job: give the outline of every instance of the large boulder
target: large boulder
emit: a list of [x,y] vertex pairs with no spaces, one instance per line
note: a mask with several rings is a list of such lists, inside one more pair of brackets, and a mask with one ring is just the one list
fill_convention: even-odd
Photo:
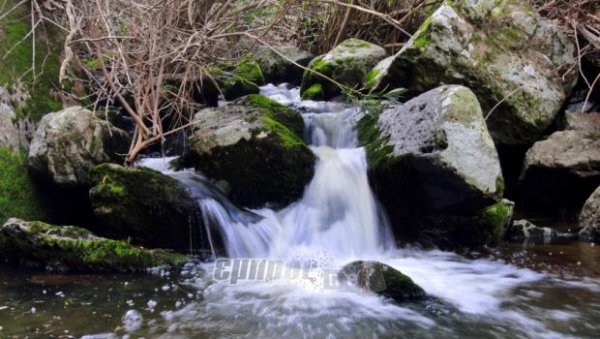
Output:
[[[306,67],[314,57],[312,54],[297,47],[292,45],[284,45],[282,46],[274,46],[273,49],[268,47],[262,47],[256,52],[255,57],[258,64],[259,64],[265,79],[265,82],[277,84],[282,83],[288,83],[292,85],[300,85],[304,70],[291,62],[292,61],[302,66]],[[275,49],[278,53],[272,50]],[[281,55],[285,56],[284,59]]]
[[199,112],[194,119],[196,126],[190,137],[189,150],[183,157],[181,164],[186,167],[193,167],[215,180],[224,180],[230,184],[230,198],[236,203],[249,207],[260,207],[267,203],[288,204],[298,199],[302,194],[305,186],[311,180],[314,173],[315,156],[302,140],[304,128],[302,116],[297,112],[261,95],[251,95],[239,99],[224,107],[206,109]]
[[356,39],[348,39],[343,42],[326,54],[318,57],[312,60],[308,67],[312,71],[305,71],[301,88],[301,94],[304,99],[308,99],[321,100],[330,98],[340,94],[341,90],[338,86],[332,83],[315,72],[322,74],[344,85],[352,88],[356,88],[361,86],[366,75],[379,61],[386,57],[387,53],[383,48],[374,44],[364,41]]
[[129,138],[126,132],[115,127],[109,123],[94,116],[93,112],[78,106],[74,106],[55,113],[49,113],[42,118],[30,146],[28,162],[29,167],[35,174],[49,182],[66,187],[85,186],[90,183],[89,173],[92,167],[100,163],[118,161],[126,154],[129,143]]
[[94,213],[100,220],[103,228],[97,232],[118,239],[129,239],[135,244],[159,248],[167,248],[185,252],[203,245],[198,242],[204,241],[201,231],[201,213],[197,202],[190,196],[185,186],[175,179],[150,169],[144,168],[128,168],[112,164],[103,164],[92,168],[92,180],[95,186],[89,191]]
[[413,282],[411,278],[405,275],[392,267],[382,263],[373,261],[356,261],[343,266],[338,273],[338,279],[341,283],[356,287],[374,293],[401,303],[404,302],[418,301],[424,299],[426,295],[425,291],[419,286]]
[[443,227],[444,216],[460,216],[475,217],[482,213],[483,224],[477,227],[497,227],[495,214],[507,215],[507,209],[494,210],[494,218],[487,218],[487,209],[499,203],[503,197],[504,184],[497,153],[491,137],[487,130],[477,98],[468,88],[460,86],[443,86],[421,95],[403,104],[394,105],[381,111],[365,115],[358,124],[359,142],[366,147],[369,166],[369,173],[373,188],[390,215],[393,224],[407,231],[410,225],[424,220],[426,215],[435,219],[436,228]]
[[569,210],[578,210],[594,190],[600,183],[600,130],[577,129],[555,132],[545,140],[537,142],[527,151],[523,168],[521,173],[520,182],[523,195],[530,203],[540,207],[556,206]]
[[580,213],[579,218],[579,225],[582,229],[580,232],[580,236],[581,238],[593,241],[598,242],[600,241],[600,185],[587,200],[584,205]]
[[486,115],[491,111],[487,123],[495,143],[513,145],[529,144],[537,140],[551,125],[576,82],[578,69],[572,66],[575,48],[571,40],[556,23],[542,18],[531,8],[521,2],[510,0],[451,1],[447,0],[423,24],[403,48],[395,55],[381,62],[367,76],[370,87],[378,89],[404,87],[420,93],[443,84],[460,84],[471,88],[476,94]]
[[0,227],[0,252],[4,260],[16,264],[38,265],[50,270],[96,272],[123,272],[142,271],[150,267],[181,264],[186,260],[185,256],[168,252],[163,250],[149,250],[135,247],[123,241],[119,241],[98,237],[84,229],[72,226],[56,226],[40,222],[29,222],[13,218]]

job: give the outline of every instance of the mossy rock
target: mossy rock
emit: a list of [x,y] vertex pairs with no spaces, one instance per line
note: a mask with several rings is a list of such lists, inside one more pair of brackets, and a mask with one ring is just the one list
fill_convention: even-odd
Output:
[[230,101],[246,95],[259,93],[259,86],[264,84],[265,80],[260,66],[257,62],[246,59],[243,59],[233,66],[224,65],[219,67],[213,67],[209,69],[209,73],[217,82],[226,100]]
[[94,185],[90,192],[90,196],[95,215],[99,218],[103,226],[102,234],[117,239],[130,239],[132,243],[152,247],[173,249],[181,252],[185,252],[202,247],[204,238],[201,233],[201,213],[197,203],[189,194],[183,184],[175,179],[150,169],[144,168],[128,168],[112,164],[103,164],[92,168],[92,181]]
[[[9,91],[22,91],[27,94],[25,100],[21,102],[8,102],[15,109],[18,119],[25,118],[37,122],[45,113],[57,111],[63,107],[61,101],[55,94],[60,87],[58,81],[62,48],[63,33],[51,24],[46,24],[43,29],[37,29],[35,36],[35,51],[33,47],[33,35],[28,35],[31,28],[30,5],[27,3],[19,5],[15,10],[0,21],[0,63],[0,85]],[[19,0],[8,0],[4,4],[6,10],[18,4]],[[33,65],[35,70],[31,71]]]
[[162,250],[149,250],[133,246],[126,242],[97,237],[85,229],[73,226],[56,226],[36,221],[28,222],[14,218],[7,221],[0,229],[0,251],[5,259],[12,263],[34,263],[47,269],[64,271],[101,272],[127,272],[142,271],[151,267],[182,264],[187,260],[185,256]]
[[[265,78],[265,82],[270,83],[279,84],[284,82],[293,85],[300,85],[304,70],[291,62],[283,58],[269,47],[262,46],[255,54],[256,61],[258,62]],[[299,65],[306,67],[313,58],[312,54],[290,45],[291,46],[274,46],[273,48],[286,57]]]
[[366,148],[370,180],[375,193],[388,212],[397,235],[412,240],[433,234],[433,238],[447,238],[449,230],[444,218],[430,222],[424,217],[451,214],[470,217],[476,215],[479,210],[500,201],[504,192],[504,183],[497,152],[491,137],[487,130],[482,112],[475,95],[466,87],[449,85],[440,87],[425,93],[402,104],[385,104],[365,115],[358,123],[357,127],[359,143]]
[[30,176],[27,167],[27,157],[24,151],[20,150],[16,150],[0,147],[0,225],[12,217],[34,220],[47,220],[50,215],[48,205],[42,198],[42,192],[38,188]]
[[195,117],[196,126],[189,139],[190,150],[180,162],[183,166],[196,168],[215,180],[225,180],[231,185],[230,198],[235,202],[247,207],[260,207],[269,202],[284,205],[295,201],[302,195],[305,186],[311,179],[314,173],[315,156],[303,141],[304,123],[299,113],[272,100],[261,95],[251,95],[236,100],[225,107],[205,109],[199,112]]
[[374,293],[393,300],[399,303],[420,301],[426,298],[426,293],[422,288],[413,282],[411,278],[390,266],[374,261],[356,261],[345,265],[338,274],[339,281],[343,284],[348,284]]
[[[342,93],[340,88],[318,74],[319,73],[328,77],[350,88],[358,88],[363,85],[363,81],[369,71],[381,60],[386,57],[387,53],[383,48],[371,43],[357,39],[348,39],[341,43],[328,53],[312,60],[308,67],[312,71],[305,71],[301,87],[301,94],[304,99],[328,99]],[[321,90],[318,96],[315,96],[316,84],[321,85]]]
[[487,122],[495,143],[509,145],[526,145],[538,140],[551,125],[576,82],[578,76],[576,67],[572,67],[575,48],[571,40],[557,24],[541,17],[533,9],[522,2],[509,0],[455,1],[447,0],[429,17],[401,50],[394,56],[381,62],[375,67],[368,84],[371,89],[378,90],[402,87],[411,89],[413,96],[444,84],[459,84],[470,88],[474,91],[486,114],[494,109]]

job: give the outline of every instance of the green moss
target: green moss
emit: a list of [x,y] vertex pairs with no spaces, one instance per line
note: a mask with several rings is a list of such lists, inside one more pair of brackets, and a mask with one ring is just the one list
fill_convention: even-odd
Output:
[[282,143],[284,147],[288,148],[301,147],[305,145],[303,141],[295,134],[289,129],[285,126],[279,122],[268,116],[261,117],[261,121],[265,124],[267,128],[275,134]]
[[[57,84],[60,65],[59,58],[61,51],[61,44],[56,37],[62,37],[61,33],[51,25],[46,25],[45,30],[39,29],[36,33],[35,52],[33,49],[32,36],[25,38],[30,30],[29,4],[20,6],[13,12],[0,21],[0,77],[0,85],[10,88],[16,86],[20,86],[30,94],[31,99],[23,105],[15,107],[18,117],[27,117],[37,122],[45,113],[61,110],[62,105],[60,100],[53,95],[53,89],[58,88]],[[7,0],[5,7],[10,8],[17,4],[18,0]],[[30,69],[35,65],[35,73]]]
[[472,231],[480,234],[480,243],[492,242],[493,243],[498,241],[504,233],[505,227],[508,223],[511,216],[511,209],[503,200],[493,205],[487,207],[478,212],[476,219],[479,225],[478,229]]
[[25,219],[47,219],[46,207],[40,196],[41,192],[37,188],[28,174],[26,162],[27,162],[27,155],[22,151],[17,151],[5,148],[0,148],[0,224],[4,223],[8,218],[15,217]]
[[[252,106],[262,109],[262,116],[264,116],[279,123],[295,135],[295,139],[302,141],[304,130],[304,122],[300,114],[292,109],[281,104],[263,95],[250,95],[245,99],[240,99],[239,104],[244,105],[245,100]],[[252,116],[247,117],[252,119]]]
[[200,231],[198,218],[199,208],[194,199],[189,196],[185,187],[176,180],[160,173],[146,168],[128,168],[110,164],[102,164],[93,168],[91,172],[91,180],[95,184],[90,192],[90,196],[95,215],[101,220],[103,227],[103,234],[119,239],[130,239],[137,244],[154,247],[171,248],[180,251],[189,251],[191,242],[201,241],[201,235],[196,234]]
[[333,71],[334,67],[333,63],[327,61],[321,56],[320,56],[316,58],[311,63],[310,68],[314,71],[321,73],[325,75],[328,75]]
[[57,226],[35,221],[28,224],[25,228],[27,236],[24,240],[10,235],[10,230],[3,229],[2,232],[5,237],[15,242],[17,248],[21,249],[21,256],[52,265],[59,264],[75,270],[86,271],[138,271],[152,266],[173,265],[181,264],[186,260],[186,256],[169,252],[164,250],[148,250],[133,246],[126,242],[96,237],[91,233],[83,228],[72,226]]
[[260,67],[258,63],[254,61],[242,60],[236,66],[233,73],[237,76],[247,81],[252,82],[258,85],[264,84],[264,77]]
[[381,136],[381,132],[377,126],[380,112],[384,108],[380,107],[374,107],[371,112],[365,115],[357,124],[357,128],[359,144],[365,147],[368,163],[370,168],[377,168],[384,164],[382,163],[390,160],[390,155],[393,151],[393,146],[387,145],[388,139]]
[[316,83],[312,85],[302,93],[302,99],[305,100],[319,100],[324,99],[324,92],[322,84],[318,83]]
[[431,17],[424,21],[412,38],[414,46],[419,49],[423,49],[431,43],[431,24],[432,22]]

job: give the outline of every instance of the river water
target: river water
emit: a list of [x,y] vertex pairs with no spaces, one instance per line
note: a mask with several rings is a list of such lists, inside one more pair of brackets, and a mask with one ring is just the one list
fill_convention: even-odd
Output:
[[[360,109],[343,103],[300,101],[297,89],[268,85],[261,89],[262,93],[302,112],[307,127],[306,138],[318,159],[314,177],[300,200],[279,211],[267,209],[249,211],[235,206],[201,177],[191,171],[173,172],[168,167],[168,159],[147,159],[140,164],[159,170],[184,182],[198,200],[214,250],[215,261],[191,262],[180,270],[170,272],[158,269],[149,275],[83,276],[58,276],[11,269],[0,272],[0,337],[11,335],[41,337],[64,335],[100,337],[193,338],[245,337],[354,338],[522,337],[527,338],[597,337],[600,332],[600,250],[592,244],[576,243],[565,245],[507,245],[482,253],[469,252],[461,254],[415,248],[396,248],[385,216],[369,188],[364,148],[358,148],[352,127],[361,114]],[[432,297],[423,302],[399,305],[370,293],[337,283],[334,275],[341,266],[355,259],[382,261],[407,274]],[[237,259],[224,260],[216,242],[222,242],[228,257]]]

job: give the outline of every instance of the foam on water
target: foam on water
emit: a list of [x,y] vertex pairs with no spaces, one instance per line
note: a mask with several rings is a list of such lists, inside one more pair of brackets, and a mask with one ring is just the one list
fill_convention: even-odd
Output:
[[[490,259],[468,259],[456,254],[442,251],[395,247],[388,223],[369,186],[365,150],[357,146],[353,125],[361,115],[361,109],[343,103],[301,101],[297,89],[288,90],[286,85],[261,87],[261,93],[302,112],[306,126],[306,136],[317,158],[315,174],[300,200],[280,210],[264,209],[250,211],[232,204],[203,178],[192,172],[172,172],[163,160],[143,160],[142,165],[154,168],[179,179],[189,187],[202,209],[206,227],[212,238],[222,239],[228,256],[234,258],[266,258],[282,260],[290,269],[303,262],[312,263],[309,279],[284,277],[268,281],[229,281],[210,278],[216,263],[201,264],[203,271],[209,274],[201,279],[194,277],[185,283],[202,292],[202,299],[170,314],[167,320],[170,336],[204,333],[209,336],[284,337],[382,337],[497,336],[531,336],[552,338],[561,336],[546,322],[545,317],[556,323],[566,322],[578,316],[578,310],[558,311],[505,306],[514,300],[527,303],[543,297],[534,286],[551,280],[548,276]],[[324,272],[336,270],[355,259],[381,261],[407,274],[433,298],[424,304],[396,305],[371,293],[342,286],[329,286],[322,280]]]

